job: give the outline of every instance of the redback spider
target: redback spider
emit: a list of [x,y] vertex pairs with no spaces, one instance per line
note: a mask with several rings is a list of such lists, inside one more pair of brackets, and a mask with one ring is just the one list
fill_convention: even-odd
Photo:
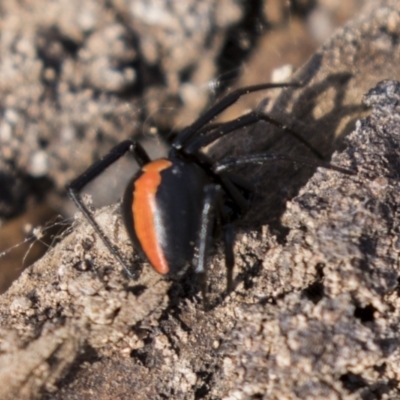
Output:
[[117,250],[104,233],[80,197],[81,190],[107,168],[128,152],[132,154],[141,169],[129,181],[122,202],[122,213],[126,228],[133,244],[142,257],[149,262],[158,273],[170,278],[180,278],[192,264],[200,279],[203,297],[206,303],[206,289],[207,257],[216,222],[222,227],[225,250],[228,293],[231,289],[234,260],[233,247],[235,234],[234,223],[241,217],[248,207],[248,201],[246,195],[250,190],[245,181],[227,171],[235,166],[250,163],[263,163],[273,160],[282,160],[324,167],[346,173],[352,173],[352,171],[318,160],[275,154],[259,154],[232,159],[216,164],[200,150],[235,130],[262,120],[282,129],[307,147],[318,157],[322,158],[317,150],[292,129],[264,114],[257,112],[251,112],[231,121],[220,124],[211,124],[211,121],[245,94],[266,89],[302,86],[298,83],[268,83],[241,88],[232,92],[218,102],[189,126],[181,131],[172,142],[168,157],[152,161],[139,143],[131,140],[126,140],[117,145],[103,158],[95,163],[67,186],[69,195],[100,237],[109,250],[123,267],[128,276],[135,278],[136,274],[132,273]]

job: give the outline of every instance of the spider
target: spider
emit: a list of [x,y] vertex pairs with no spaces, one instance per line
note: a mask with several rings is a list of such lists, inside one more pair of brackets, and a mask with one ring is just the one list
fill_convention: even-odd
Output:
[[193,123],[181,131],[172,141],[168,157],[152,161],[140,144],[132,140],[126,140],[118,144],[103,158],[96,162],[67,186],[68,194],[130,278],[136,278],[136,273],[132,273],[117,250],[102,230],[82,200],[80,193],[85,186],[99,175],[108,167],[128,152],[132,154],[141,169],[129,180],[122,202],[122,214],[128,234],[134,246],[144,260],[148,261],[157,272],[172,279],[179,279],[192,266],[200,281],[204,304],[206,304],[206,290],[207,260],[215,225],[221,226],[223,235],[227,276],[227,291],[231,291],[234,262],[233,248],[235,237],[234,223],[243,216],[249,206],[247,193],[251,190],[246,182],[228,171],[238,165],[253,163],[263,163],[275,160],[284,160],[328,168],[349,174],[350,170],[323,161],[277,154],[260,154],[228,159],[216,164],[200,150],[231,132],[262,120],[274,125],[288,133],[311,150],[318,158],[322,158],[319,152],[297,133],[283,124],[260,112],[251,112],[231,121],[220,124],[211,124],[212,120],[244,95],[252,92],[275,88],[298,87],[302,84],[294,83],[268,83],[245,87],[231,92],[210,108]]

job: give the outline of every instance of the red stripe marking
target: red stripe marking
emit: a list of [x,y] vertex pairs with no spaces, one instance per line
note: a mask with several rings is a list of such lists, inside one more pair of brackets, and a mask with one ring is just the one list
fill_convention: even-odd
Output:
[[172,165],[170,161],[162,159],[151,162],[142,168],[143,173],[134,183],[135,188],[132,208],[134,220],[134,227],[136,234],[144,252],[155,270],[161,274],[165,274],[169,272],[169,267],[157,238],[157,233],[155,225],[155,212],[156,205],[155,198],[157,190],[161,182],[161,172]]

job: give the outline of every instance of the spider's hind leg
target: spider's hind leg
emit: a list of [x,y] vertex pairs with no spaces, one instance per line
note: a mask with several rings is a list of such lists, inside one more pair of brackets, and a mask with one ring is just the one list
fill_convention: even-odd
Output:
[[225,262],[227,273],[227,294],[232,290],[233,282],[234,254],[233,249],[235,238],[235,229],[233,224],[226,221],[227,218],[223,209],[223,205],[221,197],[221,188],[219,185],[212,184],[205,186],[205,196],[202,213],[197,246],[197,252],[193,261],[195,272],[199,277],[204,305],[204,309],[208,310],[207,281],[209,254],[212,239],[214,232],[214,228],[215,222],[222,226],[224,245]]
[[142,166],[150,162],[150,158],[140,144],[131,140],[125,140],[116,146],[104,157],[92,165],[83,173],[70,183],[68,184],[66,188],[70,197],[101,239],[111,253],[123,268],[126,274],[131,278],[135,278],[136,274],[132,273],[117,250],[95,220],[92,214],[83,201],[80,194],[82,190],[85,186],[96,178],[102,173],[111,165],[117,161],[128,152],[132,154],[139,166]]
[[203,206],[200,226],[196,249],[197,251],[193,261],[194,269],[199,278],[205,310],[208,308],[207,287],[207,273],[208,269],[209,253],[214,230],[214,226],[216,219],[216,211],[221,189],[220,185],[210,184],[204,187],[205,196]]
[[227,292],[228,294],[232,291],[233,287],[233,271],[235,262],[234,257],[234,251],[233,253],[235,238],[235,229],[233,224],[229,223],[224,226],[224,242],[225,262],[227,273]]

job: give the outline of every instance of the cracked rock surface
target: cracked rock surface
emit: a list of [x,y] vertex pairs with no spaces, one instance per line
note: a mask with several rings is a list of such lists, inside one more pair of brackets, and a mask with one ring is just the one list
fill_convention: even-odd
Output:
[[[396,81],[383,81],[365,95],[364,103],[372,108],[371,115],[357,124],[356,130],[347,139],[348,149],[333,160],[337,163],[357,166],[357,176],[348,177],[331,171],[319,170],[293,202],[289,203],[283,222],[292,228],[285,246],[270,251],[264,261],[265,277],[257,281],[256,293],[266,301],[240,307],[237,312],[239,321],[224,348],[223,368],[214,381],[226,390],[226,384],[230,383],[231,389],[225,399],[265,398],[272,399],[290,398],[321,399],[360,398],[364,399],[397,398],[399,391],[399,342],[398,327],[400,322],[399,303],[399,212],[400,184],[399,161],[400,83]],[[273,291],[271,286],[277,279],[280,283],[280,292]]]

